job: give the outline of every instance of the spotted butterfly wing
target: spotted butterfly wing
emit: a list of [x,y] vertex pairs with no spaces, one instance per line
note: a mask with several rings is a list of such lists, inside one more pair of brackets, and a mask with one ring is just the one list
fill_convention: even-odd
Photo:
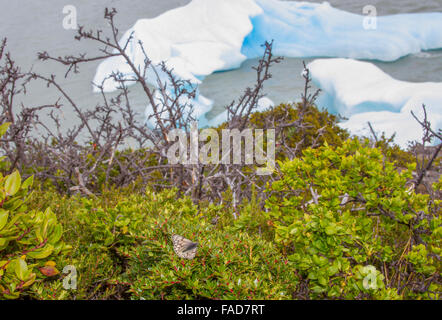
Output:
[[192,259],[195,257],[197,250],[198,243],[193,242],[179,235],[173,234],[175,235],[172,235],[173,248],[176,254],[181,258],[188,259]]

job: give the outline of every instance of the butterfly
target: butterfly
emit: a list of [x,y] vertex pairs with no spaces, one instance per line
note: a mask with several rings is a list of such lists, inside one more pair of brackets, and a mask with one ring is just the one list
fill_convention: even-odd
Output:
[[192,259],[195,257],[197,250],[198,243],[194,242],[174,233],[172,236],[173,248],[176,254],[181,258],[188,259]]
[[215,216],[217,217],[212,218],[211,223],[213,225],[217,225],[219,218],[219,216]]

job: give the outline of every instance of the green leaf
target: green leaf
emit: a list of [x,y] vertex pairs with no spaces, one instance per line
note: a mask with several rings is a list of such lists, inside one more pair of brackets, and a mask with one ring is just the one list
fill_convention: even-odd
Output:
[[9,213],[8,211],[2,210],[0,213],[0,230],[4,229],[3,228],[6,224],[8,219]]
[[9,242],[7,239],[1,238],[0,239],[0,251],[4,249],[6,247]]
[[30,176],[30,177],[26,179],[23,183],[21,187],[22,189],[26,189],[33,185],[34,180],[34,176]]
[[20,174],[16,169],[16,171],[7,177],[5,184],[5,189],[7,196],[12,196],[17,193],[17,192],[20,188],[21,182],[21,178]]
[[49,256],[53,251],[53,246],[49,244],[47,244],[44,248],[38,249],[34,251],[28,253],[27,255],[32,258],[37,259],[43,259]]
[[57,224],[54,228],[54,229],[52,233],[49,237],[48,240],[49,243],[54,244],[59,241],[62,235],[63,231],[63,229],[61,225]]
[[23,281],[27,280],[28,273],[28,269],[27,264],[24,259],[18,258],[16,263],[15,266],[15,272],[18,278]]
[[19,292],[14,292],[10,294],[4,294],[4,297],[7,299],[15,299],[19,298],[20,294]]
[[338,267],[334,264],[332,265],[328,268],[328,274],[329,276],[333,276],[334,274],[338,273],[339,270]]
[[337,230],[336,229],[336,225],[334,224],[329,224],[329,225],[325,227],[325,231],[327,235],[331,235],[336,234]]
[[1,125],[0,126],[0,137],[1,137],[5,134],[9,127],[11,123],[9,122],[7,122]]
[[33,284],[34,283],[36,278],[36,274],[35,273],[31,273],[30,277],[27,280],[23,285],[23,288],[27,287]]
[[319,276],[318,278],[318,282],[320,285],[325,287],[326,285],[327,287],[327,283],[328,283],[326,278],[322,276]]

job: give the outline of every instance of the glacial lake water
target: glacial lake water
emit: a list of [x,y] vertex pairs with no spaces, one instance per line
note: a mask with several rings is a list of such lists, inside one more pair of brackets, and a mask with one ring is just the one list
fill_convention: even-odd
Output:
[[[55,74],[60,83],[81,108],[94,108],[101,100],[101,96],[92,92],[91,83],[99,62],[89,63],[80,67],[80,73],[71,75],[64,80],[65,67],[54,62],[42,62],[37,60],[37,52],[47,51],[54,56],[62,56],[87,52],[89,57],[99,53],[95,44],[89,41],[74,41],[75,31],[64,29],[62,23],[64,18],[63,9],[66,5],[74,5],[77,9],[78,23],[93,29],[105,29],[106,25],[103,17],[104,7],[115,7],[119,13],[115,18],[121,34],[131,27],[138,19],[154,17],[170,9],[187,4],[189,0],[36,0],[17,0],[11,1],[1,0],[0,21],[0,37],[8,37],[8,49],[18,64],[25,70],[31,69],[46,75]],[[255,72],[251,69],[258,61],[249,59],[237,70],[216,73],[208,76],[200,87],[201,93],[216,102],[208,117],[215,116],[223,110],[224,106],[239,96],[246,87],[254,84]],[[442,83],[442,49],[406,56],[394,62],[373,62],[379,67],[394,78],[406,81],[419,82],[433,81]],[[266,83],[265,91],[275,103],[299,100],[303,85],[301,74],[303,60],[307,63],[313,59],[300,59],[286,58],[272,69],[273,78]],[[379,15],[420,12],[442,12],[442,0],[371,0],[369,4],[374,5]],[[41,105],[55,102],[59,96],[58,92],[41,84],[34,83],[29,88],[27,95],[16,101],[17,108],[21,103],[27,105]],[[329,0],[333,6],[351,12],[362,14],[362,8],[369,3],[365,0]],[[132,105],[142,114],[146,105],[146,100],[140,89],[135,85],[131,90]],[[66,102],[63,112],[66,121],[71,121],[73,112]]]

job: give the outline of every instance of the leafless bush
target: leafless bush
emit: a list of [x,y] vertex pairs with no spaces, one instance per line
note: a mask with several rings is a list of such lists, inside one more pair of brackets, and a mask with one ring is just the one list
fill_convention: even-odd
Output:
[[[416,142],[412,143],[410,147],[416,159],[416,176],[413,182],[415,191],[419,191],[419,187],[423,187],[424,192],[431,195],[433,199],[440,198],[440,194],[433,192],[432,183],[437,181],[440,175],[440,164],[435,166],[439,154],[442,148],[442,132],[441,128],[436,131],[432,129],[427,113],[426,106],[422,104],[423,115],[423,119],[419,119],[412,111],[411,114],[421,126],[423,131],[422,139],[420,143]],[[438,141],[439,143],[434,146],[427,146],[429,143]]]
[[[127,79],[117,72],[109,76],[120,84],[117,96],[111,99],[104,93],[102,85],[98,85],[104,102],[93,110],[84,109],[59,85],[54,75],[47,76],[31,72],[22,72],[15,65],[9,54],[5,54],[5,63],[1,70],[2,115],[0,122],[11,122],[10,130],[1,141],[3,151],[10,163],[10,170],[17,168],[30,170],[39,178],[52,180],[59,190],[82,191],[88,195],[97,184],[124,186],[140,178],[146,184],[152,171],[159,170],[165,172],[164,181],[175,181],[181,165],[172,166],[167,164],[165,157],[168,146],[167,134],[171,129],[180,128],[187,130],[192,117],[192,104],[182,103],[181,97],[194,98],[195,92],[188,81],[177,79],[165,65],[154,66],[145,54],[145,70],[139,70],[124,52],[130,38],[125,46],[120,46],[117,39],[118,33],[114,23],[115,10],[106,10],[105,18],[110,24],[112,36],[105,39],[101,38],[101,32],[84,31],[82,27],[78,30],[77,40],[88,39],[103,45],[103,56],[87,58],[85,54],[55,58],[44,52],[37,54],[40,60],[54,60],[67,66],[66,78],[71,71],[78,72],[79,64],[121,55],[132,68],[135,78]],[[48,86],[56,89],[70,105],[64,107],[58,101],[54,104],[36,107],[26,107],[22,105],[22,111],[15,116],[13,111],[14,97],[26,90],[26,85],[31,81],[44,81]],[[149,129],[140,116],[131,107],[127,82],[140,83],[153,111],[156,127]],[[71,106],[79,120],[79,124],[64,131],[59,111]],[[157,75],[159,98],[155,98],[155,92],[147,85],[146,74],[148,68],[152,68]],[[136,143],[138,150],[122,152],[121,148],[125,146],[128,140]],[[48,116],[53,125],[49,125],[47,120],[41,122],[41,111],[50,109]],[[169,81],[161,83],[157,68],[167,76]],[[172,91],[165,90],[168,83],[174,87]],[[6,41],[4,40],[1,52],[3,57]],[[114,122],[117,114],[122,120]]]

